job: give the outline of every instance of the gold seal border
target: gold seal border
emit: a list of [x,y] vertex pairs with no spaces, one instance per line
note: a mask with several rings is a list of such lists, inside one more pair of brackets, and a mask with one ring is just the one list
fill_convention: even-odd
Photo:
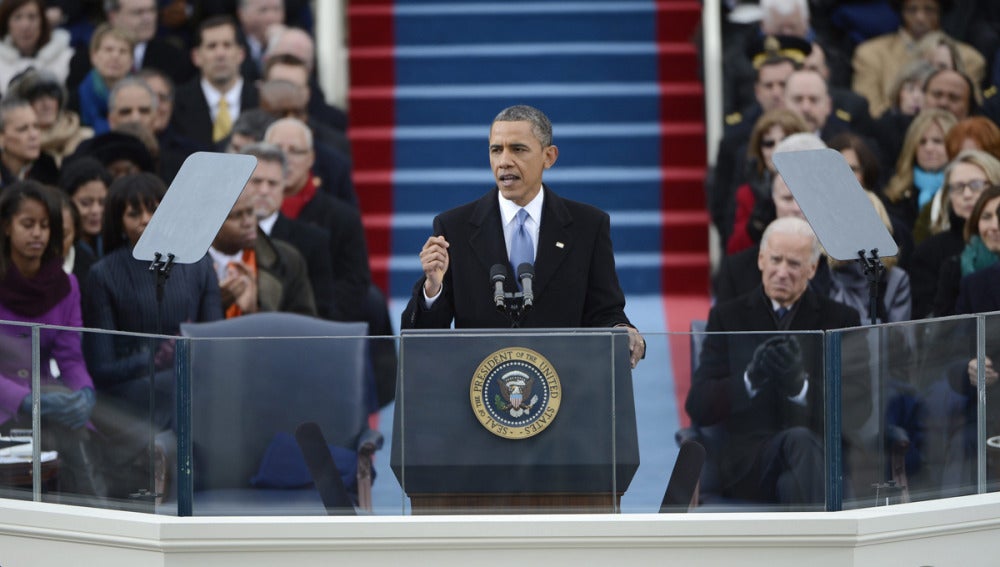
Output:
[[[470,404],[476,418],[485,429],[497,436],[509,439],[526,439],[539,434],[549,426],[555,418],[560,406],[562,394],[561,385],[558,374],[548,359],[536,351],[525,347],[507,347],[491,353],[478,365],[470,384]],[[494,369],[505,362],[517,361],[532,365],[547,383],[549,391],[549,402],[543,411],[543,415],[528,425],[521,427],[513,427],[494,421],[485,406],[488,401],[483,398],[485,380]]]

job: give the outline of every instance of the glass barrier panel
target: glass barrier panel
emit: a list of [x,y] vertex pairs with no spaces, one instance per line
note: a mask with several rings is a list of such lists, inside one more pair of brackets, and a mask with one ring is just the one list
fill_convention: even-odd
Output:
[[[33,346],[31,325],[0,322],[0,497],[27,500],[33,499],[33,472],[34,456],[32,412],[32,360]],[[39,452],[44,458],[40,488],[47,494],[57,487],[57,456],[52,453],[53,448],[44,442]]]
[[[683,405],[681,428],[675,434],[676,442],[693,441],[705,448],[705,459],[699,475],[700,482],[693,496],[691,511],[767,511],[822,510],[825,506],[824,334],[819,332],[752,333],[706,333],[699,322],[695,322],[696,333],[670,337],[670,355],[685,357],[690,361],[690,376],[673,376],[678,392],[686,392],[676,402]],[[685,510],[687,506],[674,497],[672,511]],[[678,472],[688,467],[682,459]]]
[[[678,383],[674,371],[676,365],[672,364],[678,352],[675,346],[686,350],[680,359],[687,361],[686,349],[690,343],[690,335],[682,333],[670,334],[644,332],[642,336],[646,344],[645,358],[639,361],[635,369],[631,372],[635,420],[638,442],[639,466],[621,499],[621,513],[655,513],[660,510],[671,473],[677,460],[679,448],[674,436],[681,422],[680,417],[683,412],[682,403],[677,402]],[[688,382],[688,374],[684,373],[684,383]]]
[[[193,489],[184,493],[194,515],[398,514],[552,512],[645,513],[684,511],[771,511],[858,508],[994,490],[1000,483],[1000,420],[993,404],[999,313],[850,329],[832,332],[748,333],[695,333],[646,334],[646,358],[630,369],[627,333],[607,329],[482,332],[408,332],[400,337],[365,337],[342,329],[273,339],[276,328],[225,338],[191,325],[184,339],[0,322],[0,497],[41,501],[179,515],[183,480],[190,478]],[[191,465],[185,470],[178,431],[177,380],[183,370],[190,369],[190,405],[179,408],[190,420]],[[308,421],[318,424],[327,452],[302,452],[296,429]],[[704,466],[691,472],[691,456],[681,449],[685,440],[695,440],[706,449]],[[38,415],[31,416],[33,359],[37,359]],[[333,460],[328,468],[309,469],[316,454]],[[839,386],[837,399],[826,395],[827,385]],[[837,420],[825,409],[839,407]],[[92,403],[84,391],[93,385]]]
[[[270,329],[273,334],[292,335],[274,338],[246,338],[265,335],[267,330],[254,327],[264,321],[247,316],[216,323],[181,326],[188,338],[191,381],[190,410],[193,492],[191,500],[193,515],[317,515],[367,513],[373,509],[371,462],[384,440],[369,418],[379,407],[373,362],[368,353],[377,350],[390,359],[380,361],[382,373],[391,366],[396,344],[389,338],[376,343],[356,333],[364,331],[364,324],[330,322],[303,318],[290,322],[291,328],[276,326]],[[390,504],[388,513],[399,513],[399,506]],[[381,387],[392,390],[392,383],[383,383]]]
[[626,492],[639,463],[626,332],[606,329],[564,331],[512,330],[496,333],[465,330],[405,331],[400,338],[400,387],[395,407],[391,467],[409,501],[410,514],[464,513],[480,514],[581,512],[608,513],[618,512],[620,492]]
[[[96,393],[88,425],[83,430],[90,441],[72,447],[78,454],[65,454],[82,465],[64,467],[74,485],[75,503],[150,513],[169,496],[170,457],[176,444],[173,428],[174,414],[174,337],[124,333],[88,329],[79,333],[85,362]],[[98,494],[97,504],[92,504],[88,492]],[[94,469],[101,472],[90,477]]]
[[[851,373],[859,379],[869,378],[871,386],[871,413],[857,429],[849,429],[846,421],[848,413],[846,373],[843,388],[845,490],[843,508],[860,508],[976,493],[976,395],[962,383],[968,384],[967,368],[976,351],[976,317],[966,316],[916,321],[838,331],[845,345],[853,341],[858,352],[852,358],[859,371]],[[844,345],[845,360],[850,354]]]
[[980,471],[985,474],[984,489],[991,492],[1000,490],[1000,391],[996,364],[1000,365],[1000,313],[989,313],[981,316],[980,352],[984,366],[980,369],[978,355],[974,362],[970,359],[966,374],[966,380],[969,385],[975,384],[979,395],[982,418],[981,422],[982,430],[977,436],[978,440],[977,447],[983,451],[980,457],[984,462],[985,467]]
[[[135,387],[143,379],[137,374],[114,374],[116,356],[126,352],[126,344],[137,348],[136,354],[150,338],[110,334],[73,328],[5,323],[0,324],[0,380],[3,384],[0,430],[0,484],[4,497],[33,498],[33,488],[38,490],[37,499],[47,502],[152,512],[155,504],[150,478],[151,448],[152,430],[148,410],[151,406],[150,393],[137,393],[133,403],[126,403],[120,394],[127,383]],[[32,392],[33,377],[38,383],[38,392]],[[37,393],[37,406],[33,406],[33,393]]]
[[[917,501],[977,493],[977,414],[978,398],[968,379],[968,365],[977,353],[977,318],[969,316],[924,321],[916,325],[915,349],[903,376],[909,378],[915,389],[917,418],[923,416],[923,435],[919,435],[919,426],[907,426],[917,434],[910,436],[911,448],[907,451],[909,499]],[[886,428],[900,426],[895,421],[887,421]],[[887,413],[891,419],[904,419],[892,413]]]

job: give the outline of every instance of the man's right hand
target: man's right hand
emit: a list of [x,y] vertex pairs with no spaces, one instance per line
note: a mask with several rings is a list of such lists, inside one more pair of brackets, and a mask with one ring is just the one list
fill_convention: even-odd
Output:
[[757,347],[747,371],[747,375],[753,389],[759,389],[770,380],[785,396],[794,397],[803,389],[803,365],[798,341],[793,337],[778,336],[769,339]]
[[420,253],[421,265],[425,276],[424,291],[427,297],[435,297],[441,290],[444,276],[449,266],[449,256],[447,251],[449,244],[443,236],[431,236],[425,243]]
[[[989,387],[996,383],[1000,377],[1000,374],[994,369],[992,361],[989,357],[985,357],[985,367],[984,374],[986,387]],[[970,384],[974,387],[978,387],[978,359],[972,358],[967,366],[967,371]]]
[[241,262],[231,262],[227,268],[227,277],[220,281],[220,291],[223,308],[226,309],[235,302],[244,314],[254,313],[257,309],[258,294],[256,278],[250,267]]

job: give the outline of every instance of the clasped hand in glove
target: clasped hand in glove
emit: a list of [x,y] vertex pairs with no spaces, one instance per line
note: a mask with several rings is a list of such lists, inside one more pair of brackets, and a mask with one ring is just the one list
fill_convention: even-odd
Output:
[[[92,388],[86,387],[79,390],[70,392],[44,392],[40,394],[40,416],[54,421],[72,429],[78,429],[84,426],[89,421],[91,413],[96,403],[96,395]],[[27,395],[22,401],[21,408],[24,413],[31,413],[31,396]]]
[[756,348],[751,361],[747,369],[747,375],[751,385],[756,391],[770,384],[787,397],[795,397],[801,392],[804,385],[804,377],[800,346],[798,342],[794,337],[786,336],[777,336],[769,339]]

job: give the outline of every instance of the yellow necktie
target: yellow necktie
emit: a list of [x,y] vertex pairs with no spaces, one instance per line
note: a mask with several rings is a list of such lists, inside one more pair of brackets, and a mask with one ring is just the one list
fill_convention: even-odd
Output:
[[217,115],[213,124],[213,142],[218,142],[229,135],[232,125],[232,121],[227,100],[223,97],[219,103]]

